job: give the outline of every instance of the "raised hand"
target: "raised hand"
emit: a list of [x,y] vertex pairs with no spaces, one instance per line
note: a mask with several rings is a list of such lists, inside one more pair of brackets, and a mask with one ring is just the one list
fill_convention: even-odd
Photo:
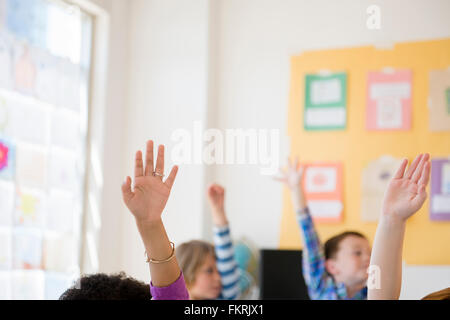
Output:
[[283,182],[290,190],[295,211],[306,208],[306,199],[303,190],[302,183],[304,171],[304,167],[300,165],[298,158],[297,157],[293,163],[289,158],[288,164],[288,168],[281,170],[281,177],[275,177],[275,180]]
[[429,154],[420,154],[411,164],[409,168],[405,171],[408,161],[407,159],[404,159],[397,172],[389,184],[384,196],[382,216],[398,219],[401,221],[405,221],[421,208],[427,196],[425,189],[429,181],[430,173],[430,167]]
[[159,221],[168,199],[178,170],[178,166],[174,166],[165,182],[163,182],[164,170],[164,145],[159,146],[155,170],[154,168],[153,145],[153,141],[148,141],[145,160],[145,168],[143,161],[141,151],[137,151],[135,159],[135,176],[134,191],[131,187],[131,178],[127,177],[122,187],[123,200],[138,222],[150,223],[155,221]]
[[225,189],[221,186],[217,184],[213,184],[208,187],[207,192],[208,199],[211,207],[212,211],[213,220],[214,224],[220,226],[228,224],[226,216],[224,207]]

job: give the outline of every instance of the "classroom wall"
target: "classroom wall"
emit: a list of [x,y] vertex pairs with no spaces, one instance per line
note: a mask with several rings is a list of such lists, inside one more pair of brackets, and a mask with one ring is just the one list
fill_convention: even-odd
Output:
[[[110,179],[111,186],[105,189],[102,221],[113,225],[112,231],[103,231],[103,250],[100,262],[102,270],[124,270],[141,279],[147,279],[148,271],[143,263],[143,249],[131,219],[119,200],[114,185],[132,172],[132,157],[137,147],[143,147],[146,139],[151,137],[170,146],[170,131],[178,127],[191,128],[193,120],[202,120],[206,127],[213,127],[223,130],[230,128],[280,129],[281,144],[280,161],[284,161],[289,153],[289,141],[287,137],[287,117],[290,71],[290,57],[306,50],[344,47],[443,38],[450,36],[450,2],[443,0],[354,1],[258,0],[181,1],[127,0],[123,13],[115,12],[120,17],[112,38],[119,36],[120,40],[110,49],[119,51],[111,62],[110,79],[115,79],[117,85],[109,89],[110,101],[118,106],[110,126],[111,138],[105,147],[115,163],[105,163],[105,179]],[[279,244],[283,187],[260,174],[258,168],[250,166],[213,166],[202,168],[195,164],[181,169],[164,217],[171,238],[177,241],[198,237],[210,238],[210,218],[204,198],[204,189],[209,181],[217,181],[227,188],[226,205],[234,237],[246,236],[260,247],[277,248]],[[378,4],[382,11],[382,30],[368,30],[365,26],[367,16],[365,10],[370,4]],[[115,0],[102,0],[106,5],[117,5]],[[128,45],[129,57],[120,56],[125,53]],[[107,247],[119,248],[111,253]],[[122,85],[126,99],[123,104]],[[112,256],[120,254],[119,262]]]

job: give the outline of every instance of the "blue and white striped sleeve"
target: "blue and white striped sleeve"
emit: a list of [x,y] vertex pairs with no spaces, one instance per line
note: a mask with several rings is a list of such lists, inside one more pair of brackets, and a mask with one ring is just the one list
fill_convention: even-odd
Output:
[[222,291],[218,299],[234,300],[238,298],[240,294],[240,286],[239,282],[240,278],[240,272],[234,257],[234,248],[231,239],[229,225],[220,227],[215,226],[213,229],[214,233],[214,240],[216,260],[218,270],[221,277],[222,287]]

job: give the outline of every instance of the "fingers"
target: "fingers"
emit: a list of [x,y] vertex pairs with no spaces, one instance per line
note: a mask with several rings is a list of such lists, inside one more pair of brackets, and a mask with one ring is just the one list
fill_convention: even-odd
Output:
[[140,150],[136,152],[135,161],[135,177],[139,177],[143,176],[144,173],[143,168],[142,153]]
[[152,139],[151,140],[147,142],[146,154],[145,161],[145,175],[148,176],[152,175],[153,173],[154,168],[153,149],[154,148]]
[[418,165],[411,178],[411,181],[417,183],[421,176],[424,168],[424,166],[427,162],[429,158],[429,154],[424,154],[426,155],[423,155]]
[[419,186],[422,186],[423,184],[424,190],[427,185],[429,181],[430,175],[430,169],[431,167],[430,162],[427,161],[424,166],[422,173],[418,182]]
[[178,170],[178,166],[174,166],[171,171],[168,177],[165,182],[166,185],[171,189],[174,183]]
[[399,168],[395,174],[394,177],[394,179],[399,179],[403,178],[403,177],[405,170],[407,163],[408,165],[408,160],[406,159],[404,159],[401,164]]
[[127,203],[132,198],[134,194],[131,189],[131,178],[127,176],[126,180],[122,185],[122,194],[124,202]]
[[423,155],[421,154],[417,156],[411,164],[407,171],[406,172],[404,178],[408,179],[412,179],[411,178],[417,167],[422,158]]
[[[158,149],[158,153],[157,158],[155,172],[160,174],[163,175],[164,173],[164,145],[159,145]],[[162,179],[162,176],[157,176]]]

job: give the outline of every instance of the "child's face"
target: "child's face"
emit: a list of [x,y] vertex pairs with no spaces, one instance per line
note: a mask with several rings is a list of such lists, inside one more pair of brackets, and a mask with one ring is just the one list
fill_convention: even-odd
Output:
[[335,258],[328,262],[328,270],[334,277],[337,282],[342,282],[348,286],[363,284],[367,281],[368,276],[367,271],[370,263],[371,249],[370,245],[367,239],[355,236],[348,236],[340,242],[338,251]]
[[195,276],[195,281],[193,285],[189,289],[190,294],[192,299],[216,299],[220,294],[222,288],[221,283],[221,278],[217,268],[216,263],[215,257],[209,254],[206,258],[202,266],[200,267]]

